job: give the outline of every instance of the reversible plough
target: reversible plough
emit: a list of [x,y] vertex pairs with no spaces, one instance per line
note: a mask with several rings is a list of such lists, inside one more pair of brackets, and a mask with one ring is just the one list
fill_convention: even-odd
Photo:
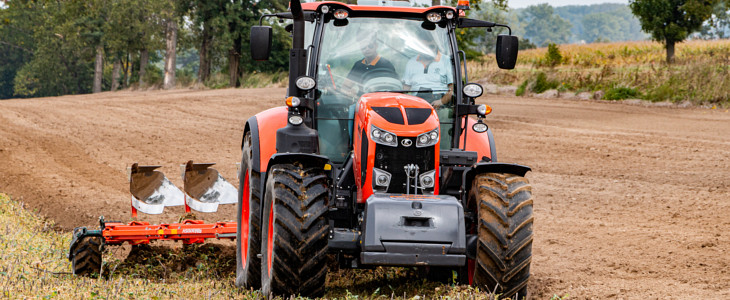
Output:
[[[102,251],[106,245],[121,245],[125,243],[132,245],[148,244],[154,240],[167,240],[182,241],[184,245],[204,243],[206,239],[236,239],[236,222],[226,222],[206,223],[201,220],[196,220],[190,212],[194,211],[208,213],[217,211],[220,204],[237,204],[237,189],[223,178],[218,171],[212,168],[213,163],[195,163],[189,161],[181,167],[184,186],[182,191],[177,187],[161,172],[157,170],[160,166],[141,166],[135,163],[127,169],[130,187],[132,216],[135,220],[128,223],[117,221],[108,221],[100,217],[100,230],[90,230],[85,227],[74,228],[73,236],[68,257],[72,263],[73,274],[90,275],[100,272]],[[157,224],[136,220],[139,211],[146,214],[162,214],[166,206],[184,206],[186,214],[179,223]]]

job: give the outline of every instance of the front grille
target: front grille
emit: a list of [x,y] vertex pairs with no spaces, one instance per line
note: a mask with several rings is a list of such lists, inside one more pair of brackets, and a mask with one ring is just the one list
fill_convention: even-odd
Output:
[[[375,144],[375,156],[374,167],[388,172],[392,174],[390,184],[387,190],[388,193],[406,193],[406,182],[407,176],[403,167],[408,164],[416,164],[419,168],[419,174],[435,169],[435,147],[433,146],[418,148],[415,147],[415,138],[409,137],[413,142],[409,147],[402,146],[401,142],[404,137],[398,137],[398,147],[393,147]],[[413,187],[410,192],[413,193]]]

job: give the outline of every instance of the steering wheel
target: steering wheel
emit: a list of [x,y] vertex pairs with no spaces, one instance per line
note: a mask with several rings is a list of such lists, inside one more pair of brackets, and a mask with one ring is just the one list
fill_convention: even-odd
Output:
[[362,82],[363,82],[363,90],[367,93],[381,91],[395,91],[402,90],[403,86],[401,81],[398,76],[393,70],[387,69],[376,69],[364,74]]

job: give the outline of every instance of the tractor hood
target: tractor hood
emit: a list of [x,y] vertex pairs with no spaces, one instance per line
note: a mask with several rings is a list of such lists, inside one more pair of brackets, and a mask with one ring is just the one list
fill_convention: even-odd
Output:
[[365,94],[361,96],[358,109],[358,116],[364,124],[371,124],[383,129],[387,130],[399,136],[416,136],[421,133],[435,129],[439,126],[438,118],[433,108],[428,102],[418,97],[399,93],[379,92]]

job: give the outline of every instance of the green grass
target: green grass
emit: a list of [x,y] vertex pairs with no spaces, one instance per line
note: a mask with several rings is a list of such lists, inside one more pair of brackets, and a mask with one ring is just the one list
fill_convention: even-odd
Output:
[[[119,260],[120,247],[107,247],[101,277],[94,279],[70,275],[71,266],[66,257],[71,237],[71,233],[57,231],[53,223],[25,209],[23,203],[12,200],[8,195],[0,193],[0,298],[83,299],[262,299],[260,292],[244,290],[234,287],[235,269],[235,250],[233,246],[212,243],[187,247],[149,246],[133,248],[128,257]],[[340,299],[421,299],[428,298],[451,299],[480,299],[497,300],[502,298],[469,286],[457,286],[428,281],[414,268],[376,268],[371,270],[331,270],[327,278],[327,298]]]

